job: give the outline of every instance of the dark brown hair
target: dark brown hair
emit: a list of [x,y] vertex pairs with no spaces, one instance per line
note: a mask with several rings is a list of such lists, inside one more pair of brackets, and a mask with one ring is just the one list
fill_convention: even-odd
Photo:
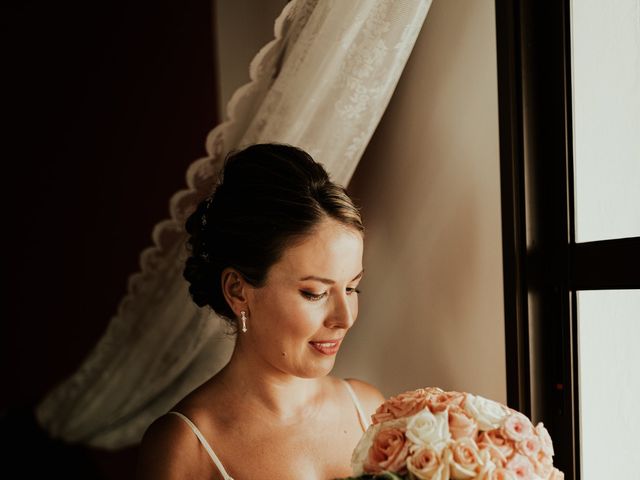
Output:
[[189,291],[195,303],[200,307],[209,306],[219,315],[234,324],[235,316],[222,293],[221,274],[225,268],[232,267],[239,271],[247,282],[255,287],[263,286],[270,267],[279,261],[285,249],[312,232],[314,227],[325,218],[330,217],[363,234],[364,230],[359,209],[350,198],[343,187],[332,182],[322,165],[301,149],[285,144],[256,144],[239,151],[230,153],[226,158],[212,194],[202,201],[186,221],[186,230],[190,236],[187,243],[190,254],[183,273],[184,277],[190,284]]

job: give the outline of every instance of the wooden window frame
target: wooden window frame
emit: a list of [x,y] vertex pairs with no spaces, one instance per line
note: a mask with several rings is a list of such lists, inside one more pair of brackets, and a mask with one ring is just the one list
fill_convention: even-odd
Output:
[[580,479],[580,451],[577,338],[577,290],[640,289],[640,237],[575,243],[574,202],[570,0],[542,2],[538,0],[495,0],[497,47],[502,226],[506,359],[507,371],[507,403],[535,420],[544,422],[553,439],[555,450],[554,464],[563,471],[568,479]]

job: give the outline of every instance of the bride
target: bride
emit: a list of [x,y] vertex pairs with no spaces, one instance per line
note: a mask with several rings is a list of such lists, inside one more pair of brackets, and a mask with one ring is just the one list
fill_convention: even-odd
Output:
[[229,364],[150,425],[142,439],[136,479],[201,479],[207,478],[245,480],[261,479],[324,480],[351,475],[350,456],[383,396],[376,387],[360,380],[335,378],[329,375],[342,341],[358,315],[358,286],[363,274],[362,262],[364,229],[359,212],[342,187],[332,182],[323,167],[302,150],[287,145],[259,143],[227,157],[215,192],[201,203],[187,221],[190,254],[184,271],[193,300],[200,307],[208,306],[230,323],[238,337]]

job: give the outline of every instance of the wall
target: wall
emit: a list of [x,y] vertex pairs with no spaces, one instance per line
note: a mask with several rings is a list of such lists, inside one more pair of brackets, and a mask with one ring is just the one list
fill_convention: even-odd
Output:
[[214,22],[215,48],[218,76],[218,102],[220,119],[225,117],[227,104],[236,89],[249,81],[249,63],[261,48],[274,38],[274,21],[288,2],[288,0],[218,0],[213,2],[214,12]]
[[160,1],[152,3],[117,0],[96,5],[90,2],[55,3],[35,0],[2,7],[4,113],[8,120],[3,130],[3,159],[6,165],[3,194],[5,236],[4,284],[0,335],[3,383],[0,392],[0,441],[11,438],[10,445],[0,445],[6,459],[13,460],[23,477],[60,476],[67,478],[131,478],[136,448],[106,454],[49,440],[38,430],[31,416],[32,409],[52,387],[76,370],[101,337],[126,290],[128,276],[139,269],[139,253],[151,244],[151,232],[155,223],[169,217],[168,200],[175,191],[185,188],[186,166],[205,153],[204,139],[217,120],[210,0],[187,2]]
[[[349,192],[361,203],[367,228],[360,314],[338,357],[333,375],[358,377],[376,384],[386,396],[423,385],[470,391],[506,402],[506,387],[503,316],[495,26],[493,1],[435,0],[392,100],[349,185]],[[219,80],[223,105],[235,89],[248,80],[248,64],[260,47],[273,38],[273,20],[285,2],[272,0],[264,5],[273,13],[272,18],[250,14],[241,22],[232,20],[248,10],[249,0],[232,4],[217,2]]]
[[349,192],[361,203],[367,232],[359,318],[340,351],[334,374],[359,377],[377,384],[386,396],[426,385],[474,392],[502,402],[506,401],[501,242],[496,63],[494,7],[492,1],[435,0],[389,106],[349,185]]

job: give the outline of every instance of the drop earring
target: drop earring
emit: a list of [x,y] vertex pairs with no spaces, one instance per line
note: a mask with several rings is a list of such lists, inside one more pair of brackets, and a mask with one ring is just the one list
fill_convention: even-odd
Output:
[[246,322],[246,315],[245,311],[241,311],[242,329],[243,333],[247,331]]

